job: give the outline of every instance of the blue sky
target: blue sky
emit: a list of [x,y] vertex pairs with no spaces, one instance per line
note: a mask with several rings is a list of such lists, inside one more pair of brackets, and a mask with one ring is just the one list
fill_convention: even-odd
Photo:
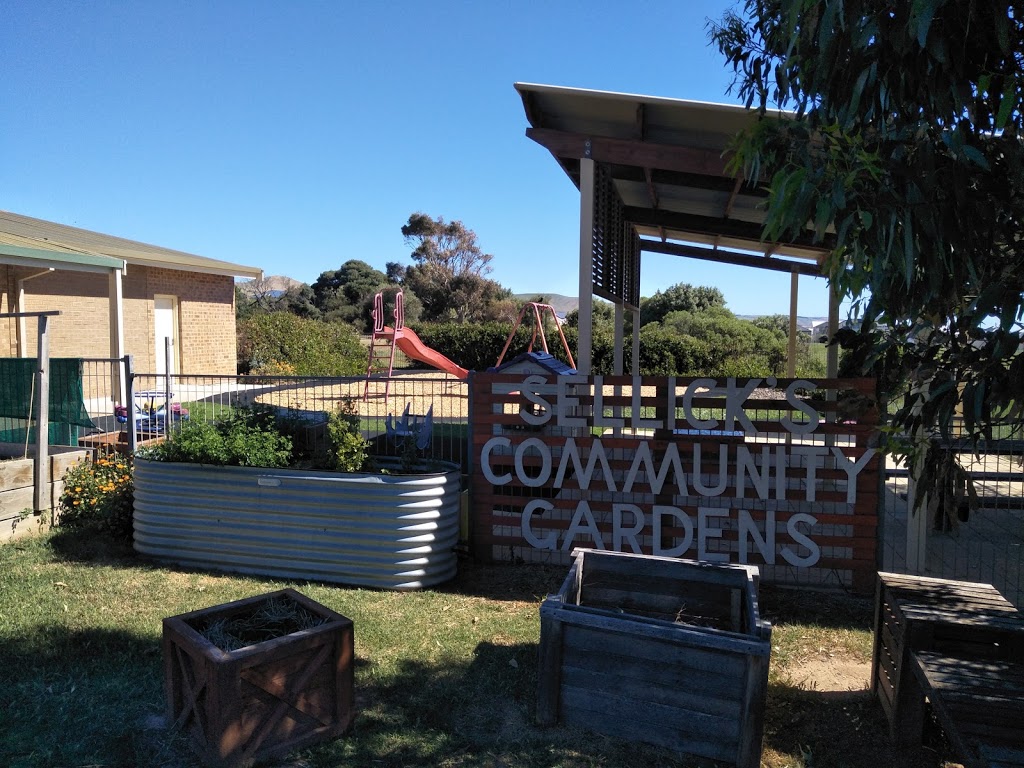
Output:
[[[279,2],[101,2],[10,0],[0,32],[0,99],[8,110],[0,127],[0,209],[248,265],[309,282],[354,257],[383,270],[386,261],[410,261],[400,228],[414,210],[461,221],[476,231],[482,249],[494,255],[492,278],[515,291],[577,295],[578,192],[544,149],[524,137],[527,121],[513,83],[519,81],[722,102],[732,77],[718,53],[707,44],[706,19],[719,19],[732,2],[704,0],[681,2],[506,2]],[[789,276],[645,253],[641,290],[645,296],[679,281],[720,287],[730,309],[741,314],[788,313]],[[827,314],[826,281],[801,278],[799,313],[818,316]]]

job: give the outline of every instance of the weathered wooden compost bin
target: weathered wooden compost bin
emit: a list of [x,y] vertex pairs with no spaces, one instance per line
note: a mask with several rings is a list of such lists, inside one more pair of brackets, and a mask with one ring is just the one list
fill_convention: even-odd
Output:
[[564,723],[746,768],[757,768],[760,756],[772,626],[760,618],[757,599],[758,577],[757,567],[701,563],[678,559],[579,549],[561,590],[542,602],[537,717],[539,725]]
[[[291,589],[286,589],[163,619],[163,653],[167,715],[174,727],[184,728],[205,763],[224,768],[282,755],[292,750],[342,735],[350,729],[354,715],[353,678],[353,621]],[[222,650],[203,634],[234,619],[248,619],[273,601],[297,609],[310,626],[233,650]]]

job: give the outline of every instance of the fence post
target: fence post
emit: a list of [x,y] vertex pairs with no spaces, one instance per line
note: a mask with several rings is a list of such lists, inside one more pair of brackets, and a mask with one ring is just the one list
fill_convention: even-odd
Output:
[[163,433],[166,439],[170,437],[172,418],[172,406],[171,402],[172,392],[171,384],[172,376],[173,342],[170,336],[165,337],[165,365],[164,388],[164,418]]
[[124,358],[125,372],[125,380],[127,384],[126,397],[125,405],[127,410],[128,446],[129,454],[133,456],[137,447],[136,424],[135,397],[134,391],[135,387],[134,381],[135,375],[132,355],[126,355]]
[[37,370],[36,374],[37,384],[36,421],[36,465],[34,495],[34,510],[37,515],[52,507],[47,491],[50,477],[48,443],[49,419],[49,389],[50,379],[48,327],[48,318],[46,314],[40,314],[37,319],[38,331]]

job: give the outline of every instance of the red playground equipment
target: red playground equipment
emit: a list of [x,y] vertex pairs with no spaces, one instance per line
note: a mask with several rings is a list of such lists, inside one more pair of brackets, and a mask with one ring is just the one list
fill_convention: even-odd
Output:
[[567,357],[568,362],[571,368],[575,369],[576,365],[554,309],[552,305],[534,302],[528,302],[523,306],[494,368],[499,368],[518,329],[523,322],[528,311],[532,310],[533,330],[527,353],[532,352],[535,343],[539,335],[544,353],[550,354],[543,328],[542,311],[549,312],[557,330]]
[[370,382],[374,372],[383,373],[386,360],[385,403],[389,399],[390,383],[393,371],[395,348],[399,349],[409,358],[424,363],[461,379],[468,379],[468,370],[458,365],[440,353],[424,344],[413,330],[404,326],[404,301],[402,291],[395,293],[394,327],[385,326],[383,293],[379,292],[375,295],[372,316],[374,323],[369,354],[367,374],[364,390],[364,402],[368,397]]

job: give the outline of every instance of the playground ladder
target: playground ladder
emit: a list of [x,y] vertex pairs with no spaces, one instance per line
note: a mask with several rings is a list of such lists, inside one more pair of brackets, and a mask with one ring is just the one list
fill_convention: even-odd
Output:
[[364,389],[364,402],[368,400],[369,389],[372,376],[375,371],[383,372],[383,361],[387,360],[387,376],[385,380],[385,411],[389,403],[390,387],[394,364],[396,336],[400,335],[404,326],[404,301],[401,290],[395,294],[394,327],[389,329],[384,323],[383,293],[379,292],[375,295],[372,316],[374,323],[369,352],[367,373]]

